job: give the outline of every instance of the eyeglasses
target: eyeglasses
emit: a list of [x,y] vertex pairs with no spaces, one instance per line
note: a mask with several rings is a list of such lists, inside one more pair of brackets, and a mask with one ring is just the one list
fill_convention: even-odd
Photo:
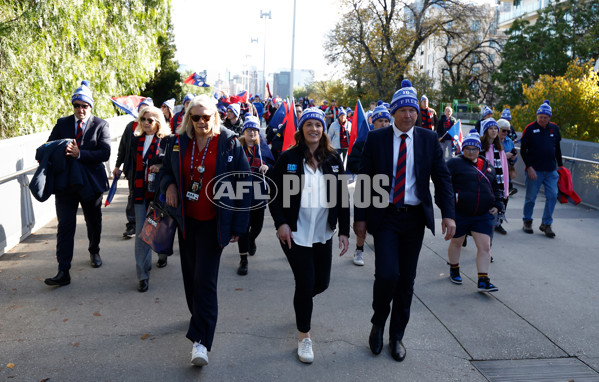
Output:
[[141,119],[140,117],[140,121],[143,123],[148,122],[150,124],[152,124],[157,121],[155,119],[142,117]]
[[74,103],[73,106],[76,109],[86,109],[90,107],[90,106],[91,105],[87,104]]
[[464,146],[463,151],[468,151],[472,152],[481,151],[476,147],[465,147]]
[[211,120],[212,116],[213,115],[191,115],[190,117],[193,122],[199,122],[201,118],[203,121],[203,122],[207,123]]
[[511,131],[508,129],[501,129],[500,131],[503,133],[508,133]]

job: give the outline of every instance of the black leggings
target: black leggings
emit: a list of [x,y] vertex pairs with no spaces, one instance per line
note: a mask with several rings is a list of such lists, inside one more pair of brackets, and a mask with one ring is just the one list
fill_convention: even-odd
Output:
[[247,254],[249,250],[250,243],[254,241],[259,235],[263,227],[264,217],[265,211],[265,207],[256,209],[250,211],[250,218],[247,232],[239,238],[238,245],[240,255],[241,254]]
[[293,272],[295,281],[294,308],[296,316],[296,323],[298,331],[305,333],[309,332],[311,327],[311,318],[313,307],[313,297],[323,292],[328,288],[330,277],[332,258],[332,239],[329,239],[325,244],[319,243],[315,243],[310,247],[305,247],[297,245],[292,241],[292,247],[290,250],[286,244],[282,244],[283,250],[287,258]]

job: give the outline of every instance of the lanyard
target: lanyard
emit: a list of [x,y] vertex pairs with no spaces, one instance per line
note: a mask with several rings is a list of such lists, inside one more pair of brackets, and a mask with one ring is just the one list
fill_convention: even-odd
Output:
[[[203,178],[204,166],[203,166],[207,152],[211,140],[211,136],[207,142],[205,146],[202,158],[200,164],[197,169],[200,174],[201,174],[201,178]],[[194,157],[195,151],[196,141],[194,138],[193,143],[193,145],[192,150],[190,171],[191,173],[191,177],[193,180],[194,173],[195,175],[194,168]]]

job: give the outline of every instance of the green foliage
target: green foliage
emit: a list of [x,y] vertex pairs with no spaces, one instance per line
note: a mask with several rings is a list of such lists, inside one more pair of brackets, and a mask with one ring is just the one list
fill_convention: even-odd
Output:
[[[156,105],[160,105],[165,101],[171,98],[175,98],[176,100],[180,100],[184,97],[182,85],[183,81],[181,74],[178,71],[178,64],[174,59],[176,49],[174,43],[174,36],[172,26],[169,21],[168,27],[163,34],[159,35],[157,43],[160,51],[160,64],[156,69],[153,78],[146,84],[145,89],[142,93],[143,96],[151,97],[155,102]],[[168,14],[167,20],[170,20],[170,8],[167,10]]]
[[532,25],[526,20],[516,20],[506,33],[509,37],[502,53],[503,60],[493,78],[500,84],[501,103],[506,103],[514,106],[523,103],[523,86],[529,86],[539,79],[541,75],[562,76],[567,72],[569,62],[576,58],[584,62],[599,58],[599,4],[595,1],[581,1],[569,0],[565,3],[555,3],[548,6],[539,13],[536,23]]
[[95,101],[94,114],[103,117],[117,115],[109,97],[139,94],[160,64],[161,57],[158,39],[165,38],[169,23],[170,0],[114,0],[110,1],[72,0],[35,1],[31,0],[0,0],[0,139],[51,129],[58,117],[72,113],[70,97],[83,79],[89,80]]
[[599,76],[592,68],[593,61],[582,64],[577,61],[571,61],[564,76],[557,76],[541,75],[538,81],[531,86],[524,85],[523,94],[527,104],[519,105],[512,109],[512,124],[516,129],[521,131],[526,125],[536,119],[536,110],[546,99],[550,100],[552,111],[551,121],[557,124],[563,137],[572,139],[599,142]]

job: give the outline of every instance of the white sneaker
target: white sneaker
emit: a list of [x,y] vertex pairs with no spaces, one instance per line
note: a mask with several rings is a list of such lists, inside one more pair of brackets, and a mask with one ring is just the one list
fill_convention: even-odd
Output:
[[208,364],[208,360],[207,349],[205,346],[198,342],[194,342],[192,349],[191,363],[196,366],[204,366]]
[[353,262],[355,265],[362,266],[365,264],[363,258],[363,251],[358,249],[356,249],[354,255]]
[[312,348],[312,342],[310,338],[304,338],[302,341],[298,342],[298,357],[301,362],[306,363],[312,363],[314,358],[314,356]]

